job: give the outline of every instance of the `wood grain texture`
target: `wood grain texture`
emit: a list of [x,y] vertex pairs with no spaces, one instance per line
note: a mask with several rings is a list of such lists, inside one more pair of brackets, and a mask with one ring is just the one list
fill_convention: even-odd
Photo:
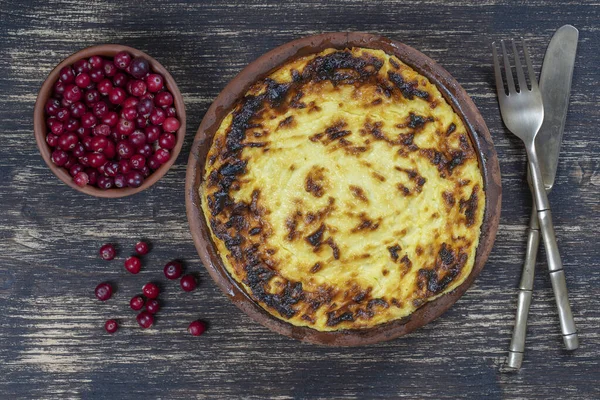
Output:
[[[0,0],[0,306],[0,398],[9,398],[381,398],[600,398],[600,255],[600,138],[597,127],[599,118],[600,7],[592,2],[512,1],[307,1],[210,1],[78,2],[74,0],[30,1]],[[369,31],[394,38],[420,50],[445,67],[465,88],[482,112],[495,141],[503,175],[504,198],[501,224],[494,251],[475,285],[442,317],[407,337],[373,346],[343,350],[303,344],[270,332],[251,321],[223,296],[201,266],[188,230],[184,202],[185,167],[193,135],[205,111],[222,88],[246,64],[273,47],[308,34],[343,30]],[[152,189],[125,199],[96,199],[70,189],[53,176],[43,162],[33,141],[32,116],[36,93],[51,68],[78,48],[109,42],[134,46],[157,58],[175,77],[187,105],[188,129],[185,145],[174,167]],[[553,31],[567,22],[581,30],[571,100],[555,189],[550,197],[576,322],[580,331],[581,348],[573,353],[564,352],[543,251],[539,258],[523,368],[518,374],[501,372],[511,335],[531,200],[525,184],[525,153],[521,143],[502,126],[494,92],[489,43],[496,38],[527,37],[537,71]],[[127,301],[150,279],[163,284],[163,309],[153,330],[139,331]],[[160,275],[164,262],[177,257],[202,278],[199,290],[187,294]],[[144,260],[144,271],[137,276],[127,275],[121,264],[139,238],[148,238],[155,248]],[[93,298],[94,286],[105,279],[119,284],[116,295],[104,305]],[[118,259],[107,263],[96,257],[98,247],[109,240],[121,245]],[[210,330],[199,339],[184,332],[189,322],[199,317],[210,321]],[[123,327],[111,338],[101,329],[106,318],[119,318]]]

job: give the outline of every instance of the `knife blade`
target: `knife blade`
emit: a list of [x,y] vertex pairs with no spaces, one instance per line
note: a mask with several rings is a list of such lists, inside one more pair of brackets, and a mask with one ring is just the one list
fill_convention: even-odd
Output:
[[554,184],[565,122],[569,100],[578,39],[578,30],[571,25],[564,25],[556,31],[550,42],[545,55],[539,82],[539,87],[542,94],[544,109],[544,120],[536,138],[535,144],[539,159],[540,168],[544,184],[547,190],[551,190]]
[[[550,42],[545,55],[539,85],[542,94],[544,106],[544,120],[536,139],[535,145],[537,150],[542,178],[547,191],[551,191],[555,180],[560,149],[567,112],[578,38],[578,30],[570,25],[565,25],[557,30]],[[507,361],[508,369],[519,369],[522,363],[525,341],[528,312],[531,302],[536,260],[539,244],[539,226],[536,208],[534,203],[531,216],[525,262],[523,268],[519,289],[518,302],[514,328]],[[578,339],[576,333],[562,337],[568,350],[575,350],[578,346]],[[572,324],[574,330],[570,309],[567,302],[568,313],[560,313],[561,324],[568,323]],[[571,316],[571,321],[563,321],[565,314]],[[561,270],[561,277],[564,283],[564,274]],[[530,180],[530,175],[528,170],[528,180]]]

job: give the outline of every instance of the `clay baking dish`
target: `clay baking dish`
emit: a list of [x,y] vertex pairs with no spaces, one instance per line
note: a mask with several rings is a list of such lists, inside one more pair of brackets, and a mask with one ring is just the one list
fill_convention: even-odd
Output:
[[[183,145],[186,127],[186,118],[183,98],[173,78],[169,73],[158,61],[141,51],[127,46],[112,44],[104,44],[85,48],[73,54],[64,60],[53,69],[44,82],[39,92],[34,109],[34,133],[39,150],[45,162],[53,173],[66,184],[76,190],[96,197],[115,198],[128,196],[143,191],[157,182],[170,168],[174,163]],[[164,84],[173,96],[178,118],[180,122],[180,128],[176,131],[177,142],[171,153],[171,158],[143,181],[142,185],[136,188],[116,188],[104,190],[88,185],[81,187],[77,186],[67,170],[54,164],[51,159],[51,149],[46,142],[47,126],[46,127],[44,106],[52,93],[54,83],[58,80],[61,68],[70,65],[83,58],[88,58],[94,55],[99,55],[105,57],[112,57],[120,51],[127,51],[135,57],[145,57],[149,62],[151,71],[161,74],[164,78]]]
[[[249,65],[233,79],[219,95],[207,112],[197,132],[188,161],[186,187],[186,207],[192,235],[202,262],[214,280],[234,304],[256,321],[276,332],[306,342],[339,346],[353,346],[370,344],[395,338],[406,334],[430,322],[442,314],[463,295],[481,271],[492,248],[499,222],[501,201],[501,188],[499,164],[490,134],[477,108],[464,90],[447,71],[426,56],[414,49],[399,42],[371,34],[354,32],[350,33],[331,33],[298,39],[277,48],[260,57]],[[198,188],[201,184],[205,161],[213,137],[223,118],[232,108],[238,99],[243,96],[251,84],[267,75],[273,70],[290,60],[330,48],[344,49],[352,46],[380,49],[399,58],[434,83],[448,102],[462,118],[468,130],[477,153],[483,177],[486,200],[480,240],[472,272],[458,288],[424,305],[406,318],[364,329],[323,332],[307,327],[296,326],[272,316],[250,298],[242,288],[229,276],[217,252],[201,209]]]

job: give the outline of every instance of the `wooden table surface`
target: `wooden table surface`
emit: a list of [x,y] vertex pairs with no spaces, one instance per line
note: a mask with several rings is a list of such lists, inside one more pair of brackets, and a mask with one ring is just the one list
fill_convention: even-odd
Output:
[[[600,195],[599,69],[600,61],[600,6],[576,2],[532,1],[401,1],[138,1],[32,1],[0,0],[0,259],[0,398],[268,398],[533,398],[600,399]],[[253,322],[226,299],[201,265],[189,233],[184,204],[184,182],[188,154],[195,131],[210,104],[227,82],[248,63],[270,49],[304,35],[343,30],[375,32],[411,45],[443,65],[464,86],[484,115],[499,154],[504,189],[501,222],[495,247],[482,273],[465,295],[442,318],[403,338],[363,348],[331,348],[305,344],[273,333]],[[53,176],[40,157],[33,138],[32,115],[37,92],[49,71],[64,58],[82,47],[103,43],[119,43],[139,48],[162,62],[178,82],[186,104],[188,128],[184,147],[172,170],[151,189],[126,199],[96,199],[70,189]],[[494,38],[527,37],[537,72],[553,31],[569,22],[581,31],[558,177],[551,201],[575,319],[580,331],[581,348],[573,353],[564,352],[544,255],[540,252],[523,369],[517,373],[502,372],[516,309],[516,290],[524,255],[531,198],[525,185],[525,153],[522,144],[503,127],[495,98],[489,44]],[[154,329],[139,330],[127,301],[146,281],[157,278],[164,285],[163,307]],[[164,262],[178,257],[202,279],[198,290],[188,295],[161,276]],[[139,276],[128,275],[121,262],[139,238],[146,238],[154,245]],[[100,304],[93,296],[94,285],[105,280],[119,283],[117,292],[107,304]],[[122,248],[117,260],[108,263],[96,257],[99,246],[112,240]],[[187,324],[198,317],[211,322],[209,331],[198,339],[186,333]],[[111,337],[102,330],[106,318],[119,318],[123,327]]]

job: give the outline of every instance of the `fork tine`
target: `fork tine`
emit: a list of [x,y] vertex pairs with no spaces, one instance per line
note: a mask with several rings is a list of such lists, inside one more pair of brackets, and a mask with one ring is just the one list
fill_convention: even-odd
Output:
[[497,47],[496,42],[492,42],[493,61],[494,65],[495,76],[497,93],[499,100],[502,96],[506,96],[499,62],[496,47]]
[[538,87],[538,84],[535,73],[532,66],[527,47],[524,38],[521,38],[525,59],[525,61],[527,65],[529,78],[531,85],[532,89]]
[[519,88],[521,92],[528,90],[528,89],[523,69],[521,65],[520,58],[514,41],[512,41],[512,45],[515,61],[515,67],[518,79],[519,87]]
[[516,91],[516,90],[509,60],[505,45],[504,40],[501,40],[501,45],[503,54],[503,58],[507,83],[507,84],[509,91],[509,95],[517,92]]

